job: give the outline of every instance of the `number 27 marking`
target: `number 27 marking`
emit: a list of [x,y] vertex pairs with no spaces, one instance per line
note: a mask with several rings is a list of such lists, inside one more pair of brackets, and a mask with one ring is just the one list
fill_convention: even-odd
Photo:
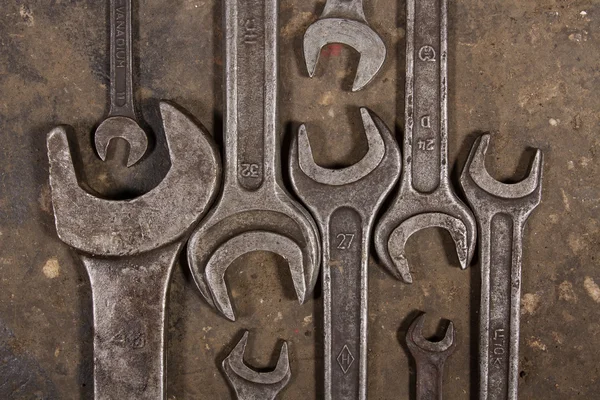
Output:
[[344,250],[349,249],[352,244],[355,234],[351,233],[341,233],[337,235],[336,234],[336,239],[340,240],[339,241],[337,248],[338,249]]

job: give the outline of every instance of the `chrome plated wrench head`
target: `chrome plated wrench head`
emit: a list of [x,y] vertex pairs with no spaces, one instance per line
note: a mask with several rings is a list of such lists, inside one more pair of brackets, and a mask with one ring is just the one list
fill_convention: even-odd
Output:
[[248,337],[248,331],[246,331],[241,339],[222,364],[223,369],[228,380],[236,393],[238,400],[273,400],[277,395],[287,384],[291,378],[291,374],[287,343],[283,343],[278,361],[274,370],[269,372],[258,372],[248,367],[244,362],[244,355]]
[[403,173],[398,194],[375,228],[375,247],[381,263],[396,277],[411,284],[412,278],[406,256],[405,246],[409,237],[417,231],[431,227],[439,227],[448,230],[455,244],[460,266],[463,270],[471,263],[476,243],[476,223],[471,211],[456,195],[449,179],[447,98],[448,94],[447,60],[448,56],[447,35],[447,0],[408,0],[407,5],[407,67],[405,114],[405,132],[403,152]]
[[364,15],[362,0],[328,0],[324,10],[319,19],[310,25],[304,35],[303,47],[304,57],[310,78],[314,76],[321,50],[325,46],[332,43],[344,44],[354,49],[360,54],[360,58],[353,86],[351,91],[359,91],[370,82],[382,67],[386,56],[386,47],[380,36],[368,25]]

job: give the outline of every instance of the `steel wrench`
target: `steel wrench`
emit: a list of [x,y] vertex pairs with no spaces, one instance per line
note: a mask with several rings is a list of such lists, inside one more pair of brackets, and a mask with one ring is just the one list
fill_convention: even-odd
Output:
[[183,244],[192,227],[204,214],[215,196],[220,176],[220,162],[218,153],[210,137],[171,105],[162,102],[160,107],[170,156],[171,166],[163,181],[150,192],[131,200],[117,201],[102,199],[82,189],[76,176],[65,128],[57,127],[49,133],[47,140],[53,208],[57,233],[62,241],[76,249],[89,275],[92,288],[94,327],[94,390],[96,399],[165,399],[165,358],[164,327],[168,285],[173,267]]
[[430,227],[440,227],[446,229],[454,240],[461,268],[466,268],[470,263],[475,249],[476,233],[476,223],[471,211],[455,194],[449,181],[448,172],[447,66],[447,0],[408,0],[407,6],[406,94],[405,107],[405,134],[403,148],[403,173],[398,194],[375,228],[375,247],[380,261],[394,276],[408,283],[412,282],[405,251],[405,243],[414,232]]
[[479,137],[473,145],[461,177],[461,184],[477,218],[480,235],[481,290],[480,313],[480,364],[480,400],[518,399],[518,360],[522,248],[522,239],[524,227],[528,217],[541,201],[543,154],[537,149],[528,177],[516,184],[507,184],[499,182],[490,176],[485,167],[485,158],[489,144],[490,136],[486,134]]
[[370,82],[382,67],[386,56],[386,48],[382,39],[368,24],[365,17],[363,7],[363,0],[327,0],[325,7],[319,19],[310,25],[305,32],[303,44],[304,56],[310,78],[314,76],[321,49],[325,46],[332,43],[340,43],[351,47],[361,54],[353,86],[351,91],[359,91]]
[[318,231],[312,216],[284,189],[281,176],[280,139],[277,123],[277,0],[225,0],[226,55],[225,87],[226,107],[224,184],[218,201],[193,234],[188,247],[188,258],[194,279],[203,297],[229,320],[236,320],[224,279],[225,271],[234,259],[247,252],[262,250],[278,253],[288,261],[297,297],[302,304],[313,290],[318,274],[320,247]]
[[134,101],[132,72],[133,68],[132,43],[132,0],[110,0],[110,109],[108,117],[97,127],[95,134],[95,146],[100,158],[105,160],[108,147],[111,140],[118,137],[126,140],[129,145],[129,152],[127,166],[131,166],[139,161],[146,151],[148,146],[148,138],[137,122]]
[[362,108],[361,113],[369,145],[368,153],[356,164],[344,169],[332,170],[318,166],[314,161],[305,127],[301,127],[297,138],[293,140],[290,161],[290,174],[294,190],[314,215],[319,226],[323,243],[323,278],[324,324],[325,399],[358,399],[365,400],[367,395],[367,367],[368,277],[367,270],[372,227],[375,216],[384,199],[398,179],[401,170],[400,151],[391,133],[380,119],[366,108]]
[[423,337],[422,332],[425,314],[422,314],[415,319],[409,328],[406,335],[406,342],[409,350],[415,360],[417,372],[416,400],[442,400],[442,391],[444,364],[448,357],[454,352],[456,345],[454,341],[455,333],[453,323],[449,322],[444,338],[440,341],[436,342],[432,342]]
[[290,379],[291,375],[289,360],[287,343],[283,343],[278,361],[274,370],[269,372],[258,372],[248,367],[244,362],[244,354],[247,343],[248,335],[247,330],[241,339],[222,364],[223,369],[228,380],[235,391],[238,400],[274,400],[278,393],[286,386]]

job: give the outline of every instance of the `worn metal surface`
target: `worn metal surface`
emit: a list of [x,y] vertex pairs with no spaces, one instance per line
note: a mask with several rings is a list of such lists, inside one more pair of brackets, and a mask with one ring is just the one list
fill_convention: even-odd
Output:
[[528,218],[541,201],[543,157],[541,151],[537,150],[528,174],[520,183],[508,184],[500,182],[490,176],[485,166],[485,159],[490,139],[490,135],[483,135],[475,141],[461,177],[461,184],[477,218],[480,236],[481,301],[480,306],[479,346],[480,399],[505,399],[516,400],[518,396],[520,323],[523,245],[523,231]]
[[287,343],[283,343],[276,366],[273,371],[263,372],[255,371],[247,366],[244,362],[244,354],[246,347],[249,333],[246,331],[236,346],[222,363],[223,370],[228,380],[233,387],[238,400],[273,400],[287,384],[291,378],[291,373]]
[[149,192],[135,199],[118,201],[102,199],[84,190],[78,182],[65,129],[61,127],[53,129],[48,136],[48,156],[50,163],[50,185],[57,232],[62,241],[80,252],[80,257],[88,273],[92,290],[94,325],[94,399],[161,399],[166,397],[165,376],[165,315],[168,287],[173,266],[192,226],[200,220],[215,197],[221,174],[219,157],[212,139],[173,106],[163,103],[161,109],[171,164],[171,168],[159,185]]
[[378,222],[375,231],[375,247],[382,264],[396,277],[408,283],[412,282],[405,249],[408,239],[417,231],[432,227],[439,227],[448,231],[453,239],[461,268],[465,269],[471,262],[474,253],[476,240],[476,224],[472,212],[456,195],[449,178],[450,165],[448,159],[448,79],[447,0],[428,0],[422,1],[408,0],[407,5],[405,120],[403,146],[403,174],[397,196]]
[[401,171],[400,150],[390,131],[376,115],[363,107],[361,113],[369,147],[364,158],[353,165],[342,169],[327,169],[316,165],[306,130],[303,124],[299,130],[298,137],[293,139],[289,162],[291,183],[296,193],[313,214],[320,229],[323,253],[322,270],[324,356],[324,400],[367,399],[368,315],[368,266],[372,230],[376,216],[384,200],[398,179]]
[[[600,4],[591,0],[457,0],[449,2],[449,98],[448,105],[450,177],[455,186],[471,146],[480,132],[492,131],[488,171],[499,179],[524,176],[532,155],[519,156],[530,146],[542,148],[545,157],[543,199],[528,221],[523,253],[519,395],[520,400],[594,399],[600,390],[597,371],[600,347],[598,260],[600,256],[598,131],[600,43]],[[21,376],[23,380],[1,379],[0,398],[90,399],[93,390],[92,299],[87,273],[71,249],[57,238],[49,194],[46,135],[53,126],[66,122],[74,124],[73,144],[80,155],[86,184],[109,198],[124,192],[128,198],[150,190],[161,181],[169,166],[163,133],[142,125],[152,138],[148,155],[128,169],[118,138],[103,163],[94,152],[92,131],[108,110],[109,30],[104,17],[110,12],[105,1],[77,0],[4,2],[0,20],[0,233],[0,323],[7,334],[0,341],[0,351],[12,360],[1,365],[1,376]],[[320,282],[313,297],[299,307],[285,259],[260,250],[240,257],[225,273],[238,320],[233,324],[211,309],[198,293],[184,258],[174,268],[168,305],[168,399],[231,399],[233,395],[219,365],[242,335],[242,328],[251,330],[244,358],[253,366],[274,366],[280,352],[275,339],[287,340],[294,375],[278,397],[285,400],[322,399],[322,311]],[[359,56],[346,46],[326,46],[319,60],[318,78],[309,79],[301,50],[304,31],[320,15],[325,2],[280,0],[280,119],[284,142],[305,121],[316,162],[323,167],[351,166],[366,154],[367,145],[358,106],[369,106],[403,140],[406,2],[382,0],[363,3],[370,23],[387,45],[388,57],[377,77],[360,92],[350,93]],[[369,264],[369,399],[414,399],[415,369],[410,356],[399,347],[416,309],[427,313],[423,334],[432,335],[440,318],[452,319],[458,333],[457,350],[447,361],[444,388],[447,399],[465,400],[478,397],[477,352],[480,271],[476,261],[467,271],[459,270],[451,237],[435,228],[416,232],[405,247],[414,282],[409,286],[391,277],[372,257]],[[135,92],[141,122],[160,129],[157,99],[167,98],[187,109],[222,143],[223,97],[223,57],[222,2],[198,0],[138,1],[134,3],[133,47]]]
[[134,101],[133,77],[132,32],[132,0],[110,0],[110,86],[109,97],[110,101],[109,116],[98,127],[95,133],[95,146],[100,158],[105,161],[108,146],[113,138],[121,138],[127,141],[129,145],[129,152],[127,166],[131,166],[140,160],[148,148],[148,138],[143,130],[136,121],[136,109]]
[[311,294],[318,276],[320,249],[317,227],[311,216],[288,192],[282,182],[280,135],[278,128],[278,47],[277,0],[226,0],[224,4],[225,56],[225,89],[226,107],[225,126],[224,183],[217,203],[192,235],[188,248],[188,260],[195,281],[203,297],[227,318],[234,321],[235,316],[225,282],[225,272],[232,262],[244,254],[259,250],[270,251],[281,255],[288,262],[298,300],[302,305]]
[[372,80],[382,67],[386,57],[386,46],[381,38],[368,24],[364,13],[363,0],[327,0],[323,10],[318,20],[313,22],[305,31],[303,44],[304,58],[310,78],[314,77],[322,48],[333,43],[346,45],[357,51],[360,55],[355,78],[352,87],[352,91],[359,91]]

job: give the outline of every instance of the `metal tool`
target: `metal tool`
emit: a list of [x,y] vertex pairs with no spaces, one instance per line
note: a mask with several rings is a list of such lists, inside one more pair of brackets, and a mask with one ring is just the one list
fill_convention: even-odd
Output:
[[476,215],[480,233],[481,292],[480,313],[480,364],[480,400],[518,399],[518,360],[522,247],[523,230],[528,217],[541,201],[543,155],[537,150],[527,177],[517,184],[507,184],[499,182],[489,175],[485,167],[485,158],[489,144],[490,136],[486,134],[478,138],[472,148],[461,177],[461,183],[468,200]]
[[448,357],[454,352],[456,345],[454,338],[455,333],[453,323],[449,322],[444,338],[440,341],[436,342],[432,342],[423,337],[422,332],[425,314],[421,314],[413,322],[407,331],[406,342],[409,350],[415,360],[416,364],[417,381],[416,400],[442,400],[442,391],[444,364]]
[[362,108],[361,112],[369,147],[367,154],[357,164],[338,170],[327,169],[317,165],[314,161],[305,127],[301,127],[297,138],[293,141],[290,159],[290,172],[293,188],[314,215],[320,228],[323,245],[323,274],[325,387],[324,396],[325,400],[340,399],[367,399],[367,366],[368,276],[367,271],[371,233],[375,216],[384,199],[398,179],[401,170],[400,151],[391,133],[380,119],[366,108]]
[[278,361],[274,370],[269,372],[258,372],[248,367],[244,362],[244,354],[247,343],[248,335],[247,330],[241,339],[222,364],[226,376],[231,385],[234,389],[238,400],[273,400],[282,389],[286,386],[290,379],[291,375],[289,360],[287,343],[283,343]]
[[340,43],[351,47],[361,54],[353,86],[351,91],[359,91],[370,82],[382,67],[386,57],[386,48],[382,39],[368,24],[365,17],[363,7],[363,0],[327,0],[324,10],[318,20],[311,24],[305,32],[303,45],[304,57],[310,78],[314,76],[321,49],[325,46],[332,43]]
[[111,140],[118,137],[126,140],[129,145],[129,152],[127,166],[129,167],[138,162],[146,152],[148,145],[148,138],[137,122],[134,101],[132,71],[133,67],[132,44],[132,0],[110,0],[110,109],[108,117],[97,127],[95,134],[95,146],[100,158],[105,160],[108,147]]
[[476,223],[471,211],[455,194],[449,182],[447,96],[448,89],[447,78],[447,0],[408,0],[407,5],[407,24],[405,130],[403,149],[403,173],[398,194],[375,228],[375,247],[380,261],[394,276],[408,283],[412,282],[405,251],[406,242],[413,233],[429,227],[440,227],[446,229],[454,240],[461,268],[466,268],[470,263],[474,253],[476,238]]
[[62,241],[76,249],[89,275],[92,290],[94,325],[94,385],[95,399],[165,399],[165,312],[168,285],[173,267],[189,231],[205,213],[215,196],[220,176],[220,160],[212,139],[189,119],[171,105],[162,102],[160,106],[170,157],[171,166],[164,179],[152,191],[131,200],[118,201],[102,199],[84,190],[79,184],[73,164],[65,127],[57,127],[49,133],[47,140],[52,198],[57,233]]
[[302,304],[313,290],[317,278],[320,254],[318,230],[311,216],[285,189],[281,179],[280,140],[277,123],[277,0],[225,0],[226,53],[225,89],[226,103],[225,148],[225,169],[224,184],[218,201],[193,234],[188,247],[188,258],[194,279],[203,297],[230,320],[236,320],[224,279],[225,272],[231,262],[241,255],[256,250],[263,250],[278,253],[288,261],[297,297]]

